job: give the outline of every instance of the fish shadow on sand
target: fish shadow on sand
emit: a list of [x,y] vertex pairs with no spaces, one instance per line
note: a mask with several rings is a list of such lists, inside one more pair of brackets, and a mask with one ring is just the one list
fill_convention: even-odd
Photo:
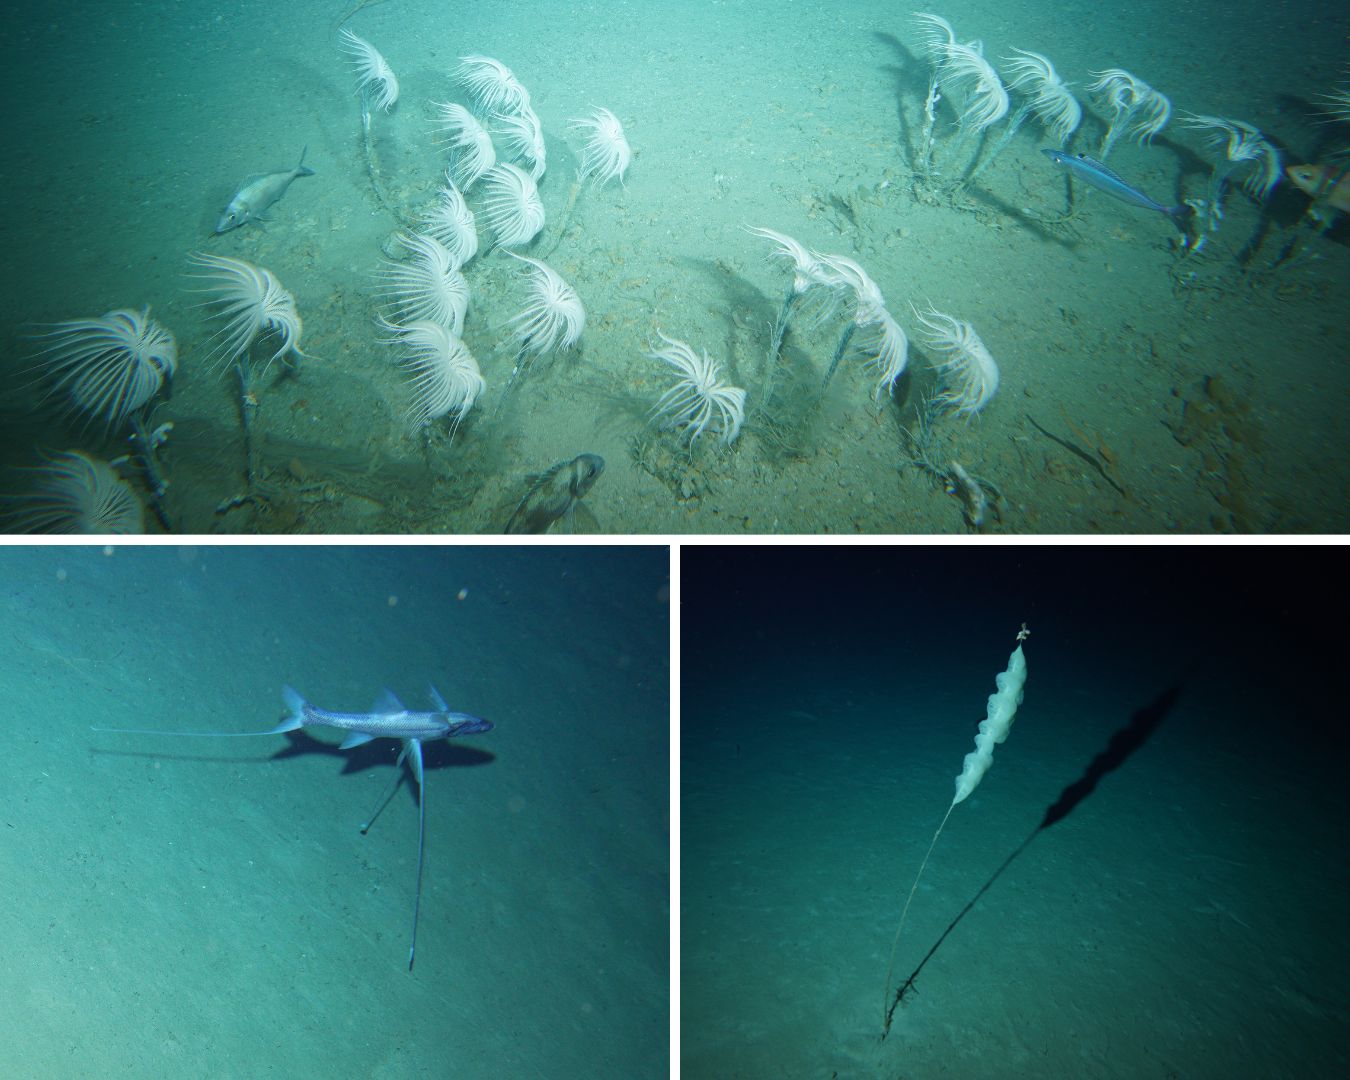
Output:
[[[358,747],[342,750],[337,744],[314,737],[299,729],[283,733],[289,744],[268,756],[268,761],[278,761],[315,754],[341,758],[344,763],[339,775],[359,774],[371,768],[391,765],[398,756],[399,740],[377,738]],[[487,765],[497,760],[495,753],[465,744],[457,744],[451,739],[424,742],[422,748],[424,770],[428,772],[440,769]]]

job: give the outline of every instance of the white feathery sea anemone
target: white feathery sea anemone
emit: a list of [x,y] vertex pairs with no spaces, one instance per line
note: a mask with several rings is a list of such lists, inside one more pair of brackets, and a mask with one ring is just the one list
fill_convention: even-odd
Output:
[[378,324],[391,335],[384,342],[401,348],[401,361],[411,378],[414,400],[406,415],[416,428],[420,428],[441,417],[453,414],[452,433],[465,418],[485,389],[485,383],[475,359],[459,337],[441,323],[423,319],[401,325],[379,317]]
[[802,305],[799,309],[810,324],[819,325],[831,317],[837,309],[842,293],[842,283],[837,272],[825,261],[827,257],[811,251],[791,237],[764,227],[746,226],[748,232],[774,243],[776,247],[768,256],[770,260],[791,262],[793,273],[791,305]]
[[397,102],[399,94],[398,80],[384,58],[374,46],[348,29],[343,29],[340,34],[340,47],[349,55],[357,77],[357,91],[369,107],[390,111]]
[[792,264],[794,278],[792,291],[801,295],[814,286],[826,283],[827,267],[822,266],[820,257],[789,236],[764,227],[746,226],[747,231],[776,245],[776,249],[769,254],[768,259],[784,260]]
[[494,233],[498,244],[505,248],[528,244],[544,226],[545,214],[534,179],[518,167],[508,163],[498,163],[483,178],[485,197],[481,212]]
[[474,216],[461,192],[447,173],[446,187],[439,189],[437,204],[425,214],[422,220],[426,233],[437,240],[449,251],[457,266],[462,267],[474,257],[478,250],[478,240]]
[[920,39],[919,48],[936,68],[945,58],[945,47],[958,44],[954,30],[948,21],[940,16],[930,13],[914,13],[913,17]]
[[508,254],[530,266],[530,298],[524,310],[511,321],[521,349],[535,356],[556,350],[568,350],[575,346],[584,329],[586,314],[578,293],[558,273],[542,261],[506,251]]
[[44,342],[39,351],[40,360],[37,367],[52,392],[64,392],[69,408],[102,425],[109,434],[118,430],[139,410],[151,401],[177,369],[177,349],[174,335],[150,317],[148,306],[143,311],[115,310],[97,318],[76,319],[58,323],[34,337]]
[[744,419],[745,390],[721,382],[718,363],[704,351],[701,356],[685,342],[669,338],[657,331],[666,346],[647,354],[649,358],[661,361],[675,370],[676,382],[658,401],[651,411],[651,418],[667,430],[679,427],[692,455],[695,442],[706,433],[716,433],[721,446],[729,447],[737,438]]
[[598,188],[617,176],[622,186],[626,171],[631,162],[631,151],[621,123],[609,109],[594,107],[590,117],[571,121],[571,126],[588,132],[579,170],[579,179],[583,182],[593,177]]
[[955,319],[931,307],[925,312],[914,311],[915,317],[924,327],[928,346],[940,355],[933,365],[942,375],[942,389],[935,400],[941,406],[968,417],[980,411],[991,401],[999,386],[999,371],[994,359],[970,323]]
[[904,330],[884,308],[867,327],[867,334],[861,341],[867,353],[868,365],[876,371],[876,381],[873,397],[879,399],[884,389],[893,395],[895,383],[906,370],[908,357],[908,338]]
[[836,288],[845,289],[852,293],[854,305],[853,320],[859,326],[866,326],[878,321],[880,314],[886,311],[884,297],[876,283],[857,262],[842,255],[816,254],[817,258],[826,271],[826,283]]
[[1279,152],[1256,127],[1242,121],[1207,115],[1187,114],[1179,121],[1190,128],[1209,131],[1208,140],[1213,148],[1223,147],[1227,163],[1216,166],[1216,176],[1221,177],[1250,161],[1257,167],[1247,174],[1244,186],[1253,197],[1261,201],[1265,200],[1281,178],[1281,165]]
[[1056,144],[1062,147],[1081,123],[1082,115],[1081,106],[1069,89],[1069,85],[1060,78],[1049,59],[1039,53],[1013,48],[1019,56],[1007,58],[1008,67],[1014,74],[1008,84],[1028,95],[1029,105]]
[[1112,118],[1102,145],[1101,155],[1103,159],[1120,134],[1132,131],[1140,144],[1146,144],[1163,129],[1171,116],[1171,104],[1168,98],[1155,90],[1150,85],[1123,69],[1110,69],[1092,73],[1098,80],[1089,86],[1089,90],[1098,94],[1112,111]]
[[272,331],[280,336],[280,345],[267,361],[264,369],[289,352],[297,358],[305,356],[300,347],[302,323],[293,297],[270,271],[240,259],[194,252],[188,260],[203,271],[195,276],[208,284],[203,291],[212,294],[205,304],[214,308],[213,315],[225,322],[213,337],[209,363],[213,367],[225,365],[247,354],[254,341],[265,332]]
[[956,87],[966,98],[965,108],[961,111],[959,123],[962,130],[977,133],[997,122],[1007,113],[1009,106],[1008,95],[996,72],[975,46],[956,43],[943,43],[935,46],[942,58],[938,71],[943,86],[947,88]]
[[479,55],[460,57],[461,62],[456,72],[457,79],[474,100],[478,111],[482,116],[503,112],[519,113],[530,106],[530,95],[507,66],[492,58]]
[[405,261],[387,260],[381,275],[381,290],[401,321],[433,320],[460,335],[471,292],[454,256],[447,247],[429,234],[398,234],[398,240],[411,256]]
[[441,143],[450,147],[454,158],[447,174],[459,189],[466,191],[496,163],[496,151],[490,134],[484,125],[466,107],[453,103],[432,103],[438,111],[437,122],[448,137]]
[[546,150],[541,124],[536,113],[529,105],[525,105],[519,113],[496,113],[493,118],[513,157],[524,160],[530,167],[530,176],[537,181],[543,176],[546,168]]
[[29,470],[35,477],[31,492],[6,498],[15,507],[6,514],[6,528],[14,532],[76,534],[138,534],[144,532],[144,508],[134,488],[106,462],[77,450],[53,454],[44,464]]
[[828,284],[853,294],[853,324],[866,332],[858,341],[868,353],[868,364],[876,369],[878,377],[873,396],[879,398],[883,390],[893,391],[894,383],[906,369],[908,357],[908,337],[898,323],[888,312],[883,295],[874,280],[855,261],[840,255],[816,255]]

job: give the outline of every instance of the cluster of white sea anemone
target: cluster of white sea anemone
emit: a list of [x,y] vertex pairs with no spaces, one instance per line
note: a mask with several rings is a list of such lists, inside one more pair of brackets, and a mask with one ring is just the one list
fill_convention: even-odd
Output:
[[[396,110],[401,86],[390,62],[372,42],[344,28],[336,41],[353,74],[365,133],[366,160],[380,205],[400,218],[402,227],[388,243],[373,291],[379,303],[375,324],[406,377],[407,417],[419,430],[445,418],[453,434],[482,400],[488,384],[464,337],[473,292],[464,268],[480,255],[479,223],[487,230],[483,249],[498,248],[523,264],[523,295],[501,344],[515,351],[515,374],[541,356],[578,349],[586,324],[586,310],[578,291],[549,262],[526,253],[540,238],[547,220],[539,187],[547,172],[546,131],[529,92],[508,66],[491,57],[465,54],[450,74],[462,92],[462,101],[432,102],[435,124],[448,153],[444,182],[430,206],[409,217],[399,212],[378,180],[372,117]],[[144,309],[125,308],[37,329],[33,379],[67,417],[111,440],[138,439],[153,452],[173,426],[149,421],[179,364],[176,338]],[[246,442],[256,379],[280,359],[290,368],[307,355],[302,348],[303,325],[295,296],[268,267],[230,255],[199,252],[189,255],[190,272],[208,328],[193,368],[238,372]],[[107,461],[79,450],[55,455],[34,470],[32,499],[9,519],[32,529],[122,531],[144,521],[137,489],[163,490],[156,468],[133,453]],[[582,136],[568,212],[582,185],[624,184],[634,159],[622,123],[610,109],[597,106],[567,125]]]
[[[577,291],[543,260],[515,253],[537,241],[547,221],[539,186],[547,171],[547,147],[543,125],[527,88],[508,66],[491,56],[463,55],[452,74],[465,100],[431,102],[440,141],[449,151],[444,183],[431,207],[396,239],[402,255],[385,260],[377,290],[385,306],[376,318],[385,342],[395,348],[408,377],[413,400],[406,414],[419,429],[447,415],[456,430],[482,396],[487,382],[462,336],[473,290],[462,269],[480,253],[479,221],[488,229],[492,245],[528,264],[528,293],[523,309],[509,323],[517,357],[511,379],[534,357],[575,348],[585,326],[585,310]],[[586,132],[577,181],[593,180],[598,187],[615,178],[622,183],[632,158],[621,122],[607,109],[595,108],[590,117],[571,123]],[[398,79],[373,44],[344,29],[339,44],[352,60],[368,132],[371,110],[390,111],[398,99]],[[368,164],[375,181],[372,147],[367,143]],[[383,205],[385,198],[377,182],[376,193]]]
[[[147,308],[113,310],[101,316],[69,320],[36,330],[33,375],[48,401],[54,400],[66,419],[131,449],[108,461],[80,450],[51,455],[32,469],[32,494],[19,498],[9,524],[24,531],[87,532],[142,531],[144,508],[134,480],[138,480],[163,524],[161,500],[165,486],[156,455],[173,426],[171,422],[152,425],[151,416],[180,365],[175,335],[151,317]],[[189,257],[215,329],[199,348],[202,369],[235,367],[244,379],[251,370],[256,345],[263,372],[277,358],[301,359],[302,322],[293,297],[270,271],[234,257],[195,253]]]
[[[857,262],[845,256],[816,253],[782,233],[756,226],[748,231],[775,244],[769,258],[790,263],[794,277],[774,328],[769,357],[770,376],[775,368],[787,325],[794,310],[814,310],[812,323],[819,326],[843,304],[850,316],[825,376],[827,386],[840,360],[858,345],[874,376],[873,398],[879,398],[884,390],[891,393],[907,366],[909,337],[890,313],[879,286]],[[930,308],[927,312],[913,311],[924,331],[942,387],[934,401],[957,415],[968,417],[983,410],[993,398],[999,386],[999,367],[971,325]]]
[[[843,332],[824,376],[823,393],[843,357],[859,354],[871,375],[873,400],[893,391],[907,367],[910,338],[889,311],[880,288],[863,267],[850,257],[813,251],[787,235],[768,228],[750,227],[747,231],[774,244],[769,259],[789,265],[793,277],[772,331],[768,362],[758,399],[767,410],[784,337],[793,315],[803,315],[811,327],[819,327],[842,310],[846,317]],[[651,420],[663,430],[677,432],[692,454],[701,440],[711,436],[719,448],[728,449],[737,439],[745,425],[747,391],[730,383],[723,375],[722,365],[707,353],[657,331],[663,345],[647,354],[664,365],[674,379],[651,411]],[[957,416],[970,417],[984,409],[997,393],[1000,373],[991,353],[970,324],[932,309],[915,313],[939,382],[933,401]]]
[[874,398],[892,389],[906,368],[908,359],[908,336],[888,311],[881,289],[860,265],[849,257],[813,252],[789,236],[766,228],[754,227],[748,230],[776,245],[768,258],[786,261],[792,265],[793,280],[775,325],[769,363],[771,372],[776,366],[788,320],[800,304],[814,311],[811,321],[818,325],[830,317],[843,302],[848,306],[850,320],[825,376],[827,385],[850,346],[861,346],[866,361],[875,373]]
[[[1080,129],[1085,112],[1070,87],[1043,53],[1016,48],[1004,60],[1007,79],[1003,80],[978,41],[961,41],[949,21],[932,12],[913,15],[916,52],[930,63],[930,78],[921,136],[912,156],[917,178],[928,184],[940,174],[934,159],[944,131],[950,137],[940,153],[949,191],[955,192],[975,181],[1008,146],[1027,120],[1034,117],[1056,146],[1064,150]],[[1240,177],[1243,191],[1261,208],[1285,174],[1279,149],[1253,125],[1240,119],[1205,114],[1181,113],[1183,126],[1201,132],[1215,153],[1206,196],[1189,198],[1168,216],[1182,232],[1177,241],[1183,254],[1197,253],[1224,219],[1224,198],[1231,180]],[[1102,135],[1088,164],[1099,169],[1122,138],[1146,148],[1174,118],[1172,101],[1142,78],[1125,68],[1112,67],[1092,72],[1087,89],[1094,102]],[[1343,89],[1323,99],[1322,107],[1334,118],[1346,119],[1348,97]],[[973,135],[979,135],[974,156],[967,162],[962,153]],[[956,112],[954,123],[944,126],[938,120],[948,107]],[[1317,194],[1309,213],[1316,217]]]
[[[538,185],[548,169],[543,126],[527,89],[508,66],[490,56],[466,55],[454,73],[467,102],[432,102],[437,125],[450,154],[445,181],[432,208],[421,215],[418,232],[398,237],[407,257],[386,263],[379,290],[388,307],[377,319],[410,375],[413,401],[408,415],[419,428],[449,414],[456,429],[483,393],[486,383],[462,336],[472,289],[461,270],[479,251],[478,220],[488,229],[494,246],[525,264],[527,292],[523,307],[508,323],[515,355],[511,383],[532,361],[545,354],[575,349],[584,331],[586,312],[578,291],[544,260],[516,253],[537,240],[547,220]],[[597,109],[589,120],[573,122],[591,131],[582,155],[579,180],[623,179],[632,157],[619,120],[608,110]]]
[[28,532],[111,533],[143,531],[144,505],[136,489],[123,474],[149,470],[144,459],[152,454],[172,425],[163,425],[152,437],[148,420],[178,367],[178,349],[174,334],[150,316],[148,309],[118,309],[100,316],[68,320],[34,331],[35,361],[29,373],[47,401],[54,404],[60,417],[82,430],[92,430],[105,441],[130,439],[141,456],[121,455],[111,462],[79,450],[44,455],[43,463],[28,470],[31,480],[27,494],[4,498],[8,510],[0,519],[6,529]]
[[[547,220],[538,187],[548,168],[544,127],[524,85],[506,65],[490,57],[466,54],[452,73],[466,100],[434,103],[436,122],[450,153],[443,185],[431,207],[397,235],[377,279],[378,327],[407,375],[409,420],[419,429],[447,417],[453,433],[481,399],[487,384],[463,336],[472,290],[462,269],[480,253],[479,219],[489,231],[493,244],[524,263],[525,297],[508,325],[517,368],[543,355],[577,348],[585,327],[586,311],[577,290],[543,259],[515,253],[537,241]],[[130,427],[154,447],[164,440],[170,423],[149,432],[145,424],[179,366],[175,336],[143,310],[127,308],[38,328],[33,378],[69,418],[119,440]],[[303,324],[294,296],[273,271],[242,258],[195,252],[188,259],[210,330],[197,352],[201,370],[237,370],[247,404],[253,400],[251,381],[280,359],[292,364],[301,360]],[[81,450],[54,455],[34,470],[31,498],[8,519],[23,528],[117,532],[141,527],[144,515],[136,487],[137,473],[147,471],[129,456],[110,463]],[[400,98],[400,80],[375,44],[344,28],[336,43],[351,65],[367,138],[368,163],[373,173],[372,115],[393,112]],[[633,158],[621,121],[611,110],[599,107],[569,125],[582,134],[577,183],[624,183]]]
[[[961,42],[949,21],[933,13],[914,14],[917,51],[929,61],[931,73],[924,128],[915,164],[920,175],[931,175],[934,135],[940,103],[946,100],[957,111],[951,156],[955,157],[969,135],[991,131],[1000,120],[1004,125],[988,151],[962,167],[958,159],[959,183],[971,183],[1009,143],[1028,118],[1035,117],[1056,145],[1064,148],[1080,127],[1084,109],[1045,55],[1015,47],[1005,61],[1009,77],[1006,84],[985,57],[980,41]],[[1208,196],[1202,206],[1208,210],[1211,227],[1222,218],[1222,195],[1230,175],[1245,169],[1244,188],[1256,202],[1264,202],[1282,175],[1278,150],[1252,124],[1224,117],[1186,113],[1183,123],[1206,133],[1211,145],[1225,151],[1213,169]],[[1122,68],[1115,67],[1093,72],[1088,89],[1106,117],[1096,155],[1103,163],[1121,138],[1128,137],[1145,146],[1161,133],[1174,115],[1171,100],[1140,77]],[[1329,98],[1330,112],[1346,111],[1345,96]]]
[[486,385],[477,362],[462,337],[472,289],[461,270],[466,251],[470,258],[477,249],[476,232],[471,243],[460,229],[455,206],[458,193],[450,181],[440,203],[439,233],[447,242],[431,231],[399,234],[397,240],[407,257],[401,260],[387,259],[379,276],[377,290],[388,308],[375,319],[385,334],[383,341],[394,348],[408,377],[413,400],[405,413],[415,429],[421,429],[441,418],[450,416],[452,436],[480,397]]

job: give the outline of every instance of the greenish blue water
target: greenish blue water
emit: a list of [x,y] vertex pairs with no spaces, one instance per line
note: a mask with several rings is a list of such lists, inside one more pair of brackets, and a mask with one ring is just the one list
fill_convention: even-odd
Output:
[[[3,875],[0,1075],[28,1080],[74,1076],[295,1077],[666,1076],[668,1056],[668,587],[665,549],[572,550],[323,548],[26,548],[0,547],[0,689],[5,701],[0,860]],[[492,732],[425,747],[426,859],[415,969],[406,967],[417,855],[417,803],[406,781],[364,837],[359,830],[390,779],[399,744],[385,739],[339,753],[336,732],[321,730],[252,739],[189,739],[90,732],[89,726],[264,732],[284,714],[279,689],[290,682],[319,707],[366,711],[383,685],[419,709],[433,681],[451,708],[492,719]]]

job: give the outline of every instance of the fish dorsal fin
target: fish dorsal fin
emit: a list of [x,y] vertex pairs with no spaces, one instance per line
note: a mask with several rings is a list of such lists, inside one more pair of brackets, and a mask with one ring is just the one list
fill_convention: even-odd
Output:
[[429,685],[429,697],[438,712],[449,712],[448,706],[434,685]]
[[406,708],[388,688],[382,688],[376,699],[373,711],[381,715],[394,714],[406,712]]
[[1126,186],[1129,186],[1120,175],[1101,162],[1085,154],[1081,153],[1076,155],[1077,159],[1090,166],[1104,175]]

